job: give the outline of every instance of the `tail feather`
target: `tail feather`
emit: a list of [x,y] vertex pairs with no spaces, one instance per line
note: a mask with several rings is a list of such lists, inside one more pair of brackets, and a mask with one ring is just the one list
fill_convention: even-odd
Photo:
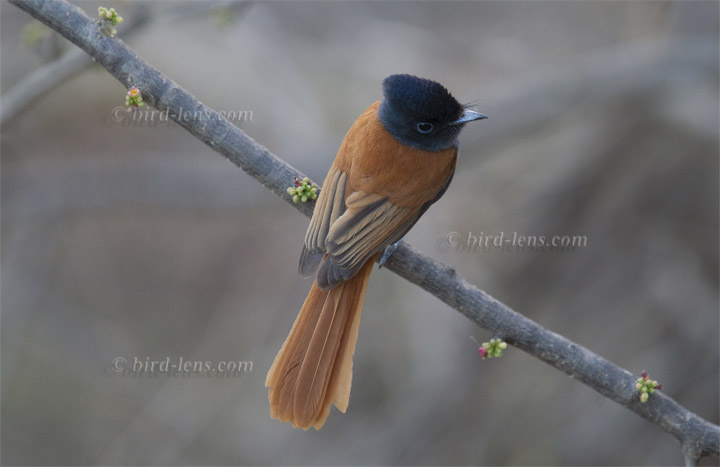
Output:
[[298,426],[312,424],[324,401],[328,386],[328,382],[337,354],[337,349],[341,340],[347,316],[347,311],[339,306],[341,297],[345,291],[343,285],[343,290],[333,293],[327,294],[324,304],[301,365],[290,370],[289,376],[299,368],[294,387],[293,415]]
[[338,353],[338,360],[334,367],[329,386],[328,394],[329,402],[327,402],[329,411],[330,404],[334,402],[335,406],[344,414],[349,403],[351,385],[352,379],[353,357],[356,345],[361,314],[370,272],[374,262],[374,258],[367,262],[365,267],[369,266],[366,274],[363,269],[356,277],[361,276],[361,280],[350,285],[356,289],[347,295],[351,302],[347,304],[350,314]]
[[270,413],[272,417],[306,430],[313,426],[316,430],[323,426],[333,404],[342,412],[346,411],[349,401],[352,377],[352,362],[357,336],[362,307],[369,277],[374,262],[372,257],[354,277],[332,289],[324,292],[314,283],[304,303],[289,335],[275,359],[267,375],[266,384],[269,388]]

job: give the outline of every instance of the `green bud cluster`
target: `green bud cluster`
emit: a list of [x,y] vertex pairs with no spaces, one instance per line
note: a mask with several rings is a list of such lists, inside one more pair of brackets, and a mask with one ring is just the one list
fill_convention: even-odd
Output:
[[318,186],[314,183],[311,184],[309,178],[306,177],[301,180],[295,179],[295,185],[287,188],[287,193],[292,196],[293,202],[301,202],[305,203],[309,200],[316,200],[318,195]]
[[103,7],[99,7],[98,12],[101,19],[102,17],[103,23],[100,28],[101,32],[110,37],[115,37],[117,30],[113,27],[116,25],[123,22],[123,18],[117,14],[116,10],[113,8],[108,9]]
[[116,10],[113,8],[108,9],[103,7],[99,7],[98,10],[99,16],[104,19],[110,21],[113,26],[123,22],[123,18],[117,14]]
[[640,402],[645,403],[649,400],[649,395],[654,393],[656,389],[658,390],[662,389],[662,384],[658,383],[658,381],[649,379],[649,374],[645,371],[643,371],[637,381],[635,387],[639,391],[640,397]]
[[488,358],[496,357],[497,358],[503,355],[503,350],[507,348],[507,343],[500,339],[494,338],[488,342],[484,342],[479,350],[479,352],[483,359]]

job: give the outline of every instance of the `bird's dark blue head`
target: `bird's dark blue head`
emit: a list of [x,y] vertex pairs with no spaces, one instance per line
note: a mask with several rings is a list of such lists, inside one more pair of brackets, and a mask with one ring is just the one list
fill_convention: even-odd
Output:
[[383,82],[384,98],[379,109],[379,118],[384,127],[401,143],[418,149],[437,151],[457,146],[457,137],[464,124],[470,121],[488,118],[477,112],[468,109],[457,101],[444,86],[434,81],[405,74],[390,75]]

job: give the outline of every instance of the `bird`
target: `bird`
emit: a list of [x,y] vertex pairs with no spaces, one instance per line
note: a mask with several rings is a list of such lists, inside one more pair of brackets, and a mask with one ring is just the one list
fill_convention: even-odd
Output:
[[374,262],[379,258],[381,267],[424,212],[444,194],[454,175],[459,146],[458,135],[466,123],[488,118],[466,105],[460,104],[445,87],[436,81],[407,74],[394,74],[382,81],[383,99],[372,104],[361,114],[347,132],[319,192],[305,237],[298,268],[303,277],[316,276],[288,336],[274,360],[266,378],[271,417],[304,430],[322,428],[333,406],[344,414],[349,404],[352,376],[352,365],[363,302]]

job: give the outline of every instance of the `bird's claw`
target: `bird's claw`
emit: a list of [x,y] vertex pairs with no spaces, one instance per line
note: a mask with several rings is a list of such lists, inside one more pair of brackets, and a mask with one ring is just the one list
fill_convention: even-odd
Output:
[[384,251],[382,256],[379,262],[379,268],[382,268],[390,257],[402,242],[403,240],[401,239],[399,240],[393,244],[387,246]]

